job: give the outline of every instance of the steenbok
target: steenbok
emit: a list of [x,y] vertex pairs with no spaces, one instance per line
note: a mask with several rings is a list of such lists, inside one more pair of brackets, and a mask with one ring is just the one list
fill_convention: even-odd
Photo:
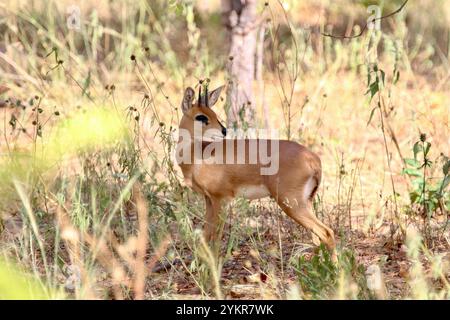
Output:
[[271,139],[225,139],[227,131],[211,108],[218,100],[223,86],[208,93],[207,89],[203,96],[200,87],[197,102],[194,103],[195,91],[189,87],[185,91],[181,106],[183,113],[179,126],[180,132],[177,148],[177,161],[182,171],[186,185],[205,196],[206,212],[204,235],[207,241],[216,241],[220,221],[220,211],[223,203],[239,196],[249,199],[256,199],[271,196],[286,214],[299,224],[308,229],[324,243],[330,251],[334,260],[336,259],[334,232],[316,217],[312,209],[312,202],[321,181],[321,161],[317,155],[300,144],[291,141]]

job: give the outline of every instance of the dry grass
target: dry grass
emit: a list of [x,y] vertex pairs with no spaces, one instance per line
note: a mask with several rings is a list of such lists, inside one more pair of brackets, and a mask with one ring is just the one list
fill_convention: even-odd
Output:
[[[177,127],[180,114],[178,107],[184,87],[195,84],[199,78],[211,77],[214,86],[227,82],[223,70],[227,58],[222,35],[218,1],[197,1],[194,20],[190,15],[192,7],[181,1],[162,2],[132,1],[115,2],[99,1],[81,6],[82,30],[67,30],[67,9],[71,1],[2,1],[0,19],[0,85],[8,88],[0,91],[0,148],[12,173],[1,170],[2,185],[0,250],[5,259],[15,261],[40,281],[51,299],[64,290],[65,297],[88,298],[272,298],[449,298],[449,213],[439,209],[429,222],[421,218],[420,209],[410,203],[411,179],[402,174],[403,158],[412,158],[412,147],[423,131],[432,145],[429,157],[435,164],[428,172],[432,182],[442,178],[442,156],[450,156],[449,124],[450,80],[448,40],[441,37],[450,18],[444,2],[426,1],[408,4],[407,11],[382,23],[383,32],[351,40],[334,40],[320,35],[320,29],[342,34],[365,20],[365,8],[357,0],[350,10],[346,1],[313,0],[303,4],[287,0],[285,7],[296,38],[295,44],[287,31],[284,13],[277,1],[269,1],[273,16],[265,40],[264,93],[256,82],[258,124],[280,129],[283,138],[290,127],[291,138],[306,145],[321,156],[324,169],[323,182],[316,205],[316,213],[337,232],[342,260],[336,272],[321,275],[335,285],[325,289],[320,281],[310,281],[311,291],[301,286],[296,269],[316,270],[310,238],[269,201],[248,203],[238,198],[228,212],[220,260],[212,258],[198,231],[202,224],[203,200],[182,186],[181,174],[170,155],[174,143],[170,132]],[[35,158],[37,149],[49,159],[49,144],[62,119],[72,119],[84,111],[87,117],[101,106],[127,123],[127,135],[105,134],[103,142],[86,143],[69,136],[61,144],[80,144],[69,156],[41,166],[16,160],[19,153]],[[386,72],[386,85],[371,102],[368,95],[367,68],[375,63]],[[371,276],[357,270],[379,264],[387,293],[378,295],[361,285]],[[286,121],[282,87],[294,91],[290,121]],[[384,102],[385,145],[378,112],[367,123],[378,100]],[[424,222],[431,226],[433,240],[425,246],[415,230],[422,230]],[[299,67],[299,78],[294,84],[288,80],[292,62]],[[431,11],[418,9],[422,5],[438,10],[430,24]],[[393,84],[394,69],[400,70],[400,80]],[[90,133],[91,128],[80,125],[79,132]],[[226,118],[222,106],[217,107],[221,119]],[[99,117],[99,129],[109,125]],[[324,291],[318,296],[310,293],[321,287]],[[299,257],[304,257],[306,265],[299,265]],[[353,264],[344,259],[354,254]],[[393,196],[392,181],[398,194]],[[270,112],[265,116],[263,103]]]

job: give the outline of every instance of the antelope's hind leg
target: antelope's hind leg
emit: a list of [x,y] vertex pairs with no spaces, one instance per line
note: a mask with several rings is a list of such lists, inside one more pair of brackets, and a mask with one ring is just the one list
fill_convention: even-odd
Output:
[[[295,221],[310,231],[319,238],[320,242],[324,243],[326,245],[332,256],[332,260],[335,262],[337,261],[337,256],[335,247],[335,243],[334,232],[317,218],[313,212],[312,208],[312,204],[311,200],[302,201],[298,201],[296,197],[285,197],[284,201],[279,200],[278,203],[284,212]],[[316,245],[317,241],[314,241]]]

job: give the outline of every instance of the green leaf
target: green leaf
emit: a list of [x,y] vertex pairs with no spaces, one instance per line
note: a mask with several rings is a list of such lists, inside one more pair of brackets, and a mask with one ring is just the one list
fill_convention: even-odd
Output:
[[371,87],[370,85],[371,99],[372,99],[379,90],[379,84],[377,80],[376,82],[372,83]]
[[418,168],[420,164],[419,161],[418,161],[415,159],[411,159],[407,158],[409,159],[404,159],[404,160],[406,164],[415,167],[413,168]]
[[393,84],[395,85],[399,80],[400,76],[400,72],[399,70],[395,70],[394,73],[394,79]]
[[405,168],[407,169],[403,169],[403,174],[406,174],[410,176],[421,177],[422,175],[420,171],[416,169],[410,168]]
[[422,150],[423,152],[423,147],[421,143],[419,142],[421,141],[419,141],[415,143],[413,147],[414,159],[417,159],[417,154],[419,154]]
[[415,190],[419,190],[421,193],[423,189],[423,178],[421,174],[419,179],[415,179],[413,182],[413,186]]
[[410,195],[410,201],[413,203],[418,203],[419,195],[419,194],[415,192],[411,192]]
[[425,142],[425,149],[424,153],[426,157],[427,156],[431,146],[431,143],[427,142]]
[[89,69],[87,77],[84,82],[82,90],[82,96],[86,95],[88,97],[90,96],[89,92],[89,88],[91,83],[91,72]]
[[369,125],[374,115],[375,109],[376,111],[376,107],[374,107],[371,112],[369,118],[368,123],[367,121],[367,126]]
[[447,188],[450,183],[450,176],[444,176],[446,177],[442,180],[440,188],[440,193],[441,193]]
[[382,70],[380,70],[382,82],[384,86],[385,83],[385,72]]
[[367,95],[370,91],[371,96],[370,99],[371,101],[375,95],[379,90],[379,88],[378,79],[375,81],[371,84],[370,84],[369,88],[366,93]]
[[448,175],[450,168],[450,160],[448,160],[444,165],[443,167],[443,171],[444,175]]

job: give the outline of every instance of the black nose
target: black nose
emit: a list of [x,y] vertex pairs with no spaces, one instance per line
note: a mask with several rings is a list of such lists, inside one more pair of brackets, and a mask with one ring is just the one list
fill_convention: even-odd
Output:
[[224,137],[226,136],[227,132],[226,128],[224,127],[222,127],[222,133]]

